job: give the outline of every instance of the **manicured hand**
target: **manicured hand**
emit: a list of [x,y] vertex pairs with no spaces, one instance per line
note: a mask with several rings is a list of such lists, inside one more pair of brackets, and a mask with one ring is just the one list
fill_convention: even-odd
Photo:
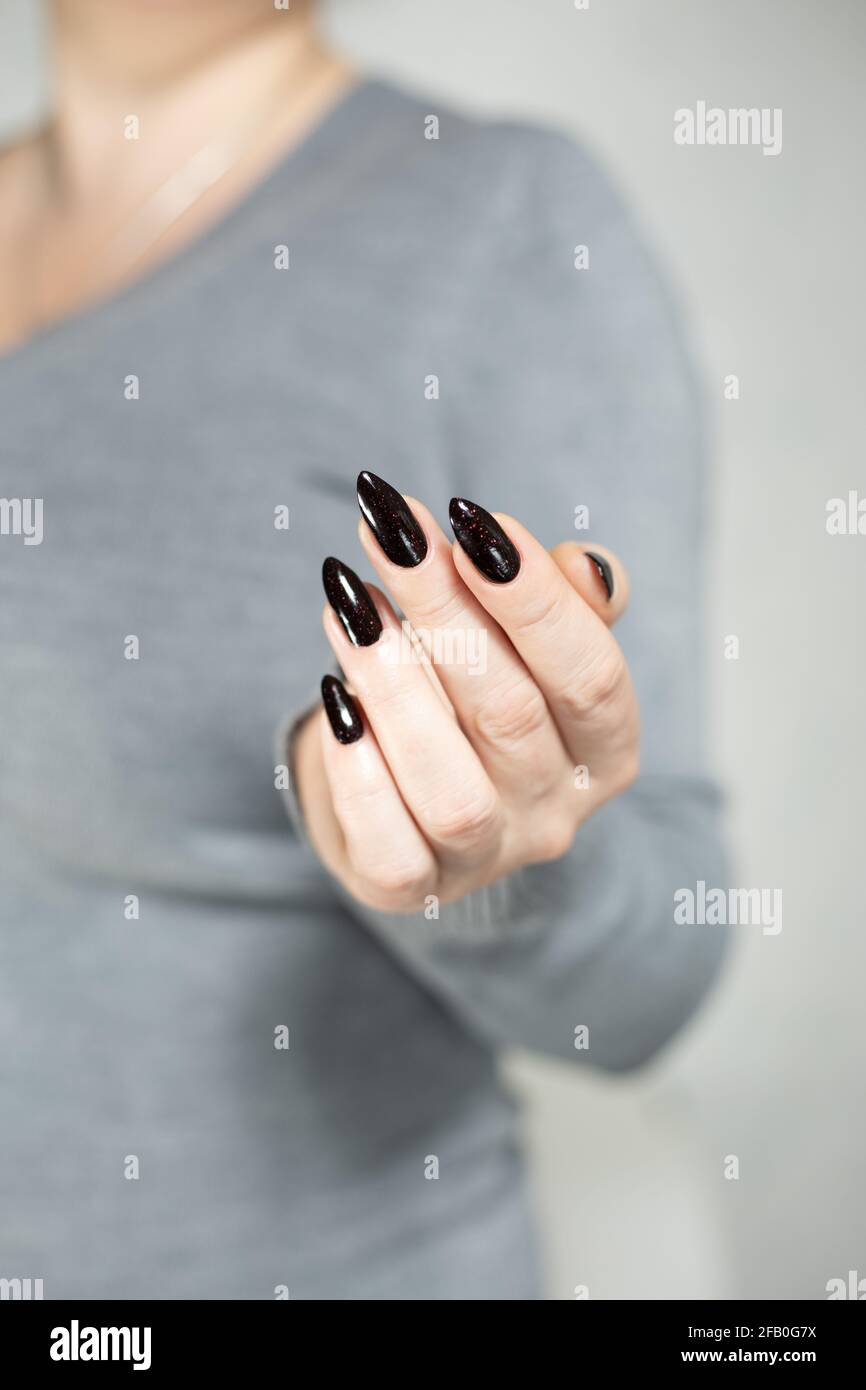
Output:
[[450,543],[426,507],[368,472],[359,477],[360,539],[371,565],[405,616],[402,623],[386,596],[334,557],[324,561],[325,632],[346,678],[324,677],[323,708],[307,720],[297,739],[295,768],[308,834],[322,861],[357,899],[380,910],[417,911],[431,894],[450,902],[524,866],[565,855],[580,827],[604,802],[630,786],[638,772],[639,718],[628,667],[609,627],[624,610],[629,586],[620,562],[608,550],[565,542],[549,553],[517,520],[453,498],[449,516],[457,541]]

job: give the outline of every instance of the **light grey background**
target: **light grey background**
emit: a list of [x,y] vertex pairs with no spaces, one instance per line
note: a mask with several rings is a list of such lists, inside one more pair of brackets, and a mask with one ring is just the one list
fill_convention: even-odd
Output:
[[[863,721],[866,536],[827,536],[825,502],[866,486],[862,436],[864,288],[863,85],[866,13],[859,0],[590,0],[588,11],[559,0],[339,0],[328,7],[328,27],[341,46],[364,64],[439,98],[481,110],[516,113],[571,129],[597,151],[634,202],[680,293],[705,374],[714,415],[717,468],[712,505],[712,593],[706,654],[717,766],[731,796],[737,886],[783,889],[785,927],[776,938],[739,926],[740,949],[723,989],[675,1052],[652,1073],[615,1082],[521,1056],[508,1063],[515,1084],[525,1095],[552,1297],[568,1299],[584,1284],[592,1297],[825,1297],[827,1279],[866,1272],[866,1084],[863,1073],[863,985],[866,969],[862,903],[866,790]],[[35,0],[0,0],[0,129],[5,134],[35,118],[45,98]],[[672,143],[673,111],[703,99],[711,105],[783,108],[783,149],[775,159],[754,148],[681,148]],[[739,375],[741,400],[724,401],[723,378]],[[739,637],[740,660],[724,660],[725,637]],[[723,1177],[727,1155],[739,1158],[739,1180]]]

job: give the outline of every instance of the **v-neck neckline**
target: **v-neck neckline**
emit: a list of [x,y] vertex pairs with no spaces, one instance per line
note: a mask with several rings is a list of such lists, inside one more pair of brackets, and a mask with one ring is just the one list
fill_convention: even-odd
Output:
[[227,211],[171,255],[159,261],[132,282],[45,327],[0,355],[0,379],[7,379],[16,372],[38,365],[55,354],[63,355],[83,342],[91,333],[110,328],[115,321],[134,316],[141,307],[171,294],[195,266],[201,271],[209,267],[233,241],[272,194],[283,186],[288,176],[297,181],[311,166],[316,167],[332,151],[342,145],[346,129],[359,119],[385,85],[375,79],[361,78],[346,89],[309,132],[270,166]]

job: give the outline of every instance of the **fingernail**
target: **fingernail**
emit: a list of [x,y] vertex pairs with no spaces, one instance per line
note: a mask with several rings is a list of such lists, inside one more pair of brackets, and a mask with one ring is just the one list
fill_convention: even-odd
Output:
[[494,582],[505,583],[514,579],[520,570],[520,559],[518,551],[499,524],[485,509],[463,498],[452,498],[449,507],[449,517],[458,542],[477,568],[485,577]]
[[322,574],[324,587],[327,598],[342,624],[351,642],[356,646],[368,646],[376,642],[382,631],[382,624],[374,604],[364,584],[352,570],[333,557],[329,557],[324,561]]
[[370,471],[362,471],[357,478],[357,493],[360,510],[382,549],[389,560],[401,567],[415,567],[423,561],[428,549],[426,537],[416,518],[400,493],[388,483]]
[[329,673],[322,678],[321,689],[323,704],[334,735],[340,744],[350,744],[360,739],[363,733],[363,724],[356,705],[340,680]]
[[593,562],[601,578],[607,592],[608,601],[612,599],[614,587],[614,578],[612,569],[608,561],[602,556],[586,550],[584,553],[589,560]]

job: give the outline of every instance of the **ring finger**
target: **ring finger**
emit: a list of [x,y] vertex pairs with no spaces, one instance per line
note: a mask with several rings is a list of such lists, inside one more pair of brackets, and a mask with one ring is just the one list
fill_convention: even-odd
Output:
[[454,854],[483,861],[497,852],[502,828],[502,808],[496,791],[477,754],[427,677],[385,596],[375,589],[369,590],[347,566],[332,558],[325,561],[323,575],[328,602],[323,618],[326,635],[349,681],[356,690],[403,799],[427,840],[443,855]]

